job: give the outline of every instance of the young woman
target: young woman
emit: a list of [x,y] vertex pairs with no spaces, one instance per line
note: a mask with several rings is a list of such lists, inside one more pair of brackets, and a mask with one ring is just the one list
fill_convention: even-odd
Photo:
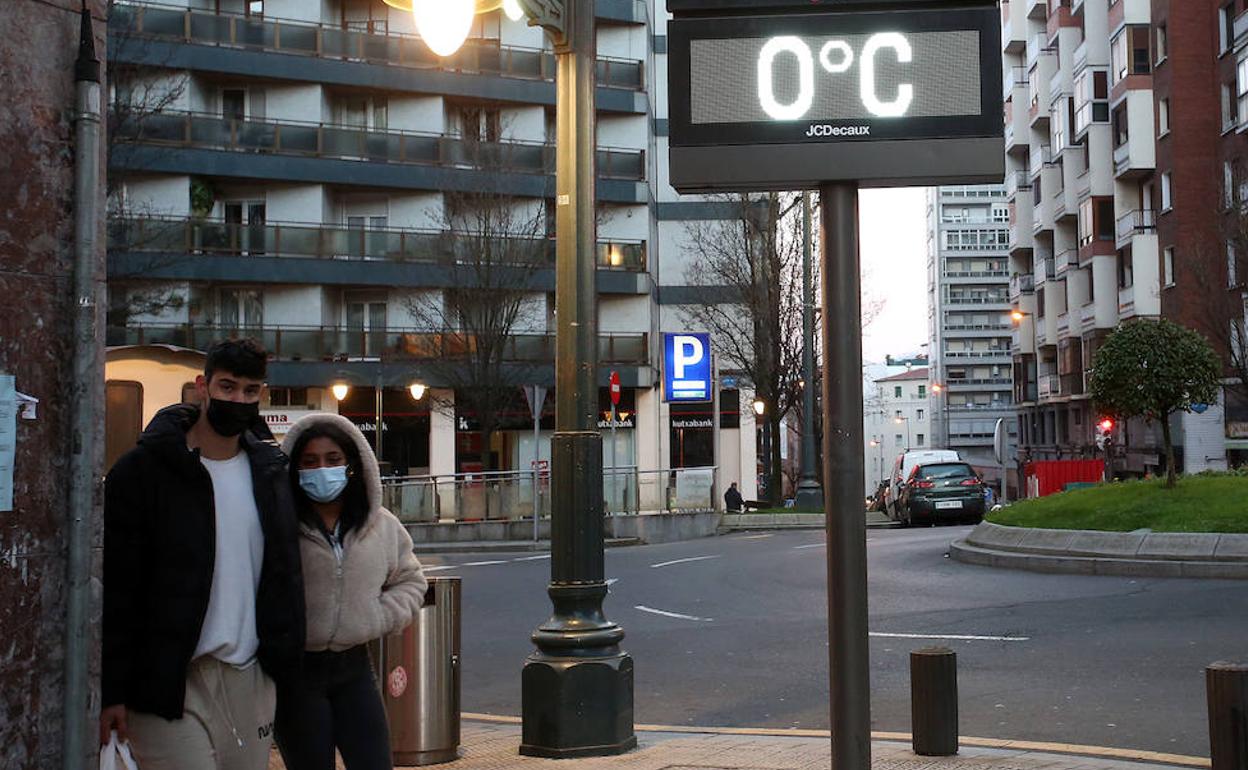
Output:
[[381,506],[381,485],[376,457],[357,427],[339,415],[315,414],[299,420],[284,439],[283,448],[290,457],[291,478],[301,527],[300,544],[307,609],[307,634],[303,673],[299,682],[278,689],[274,735],[288,770],[334,770],[336,748],[349,770],[392,770],[388,728],[381,696],[376,685],[365,644],[406,627],[422,604],[427,582],[414,552],[410,535],[394,515]]

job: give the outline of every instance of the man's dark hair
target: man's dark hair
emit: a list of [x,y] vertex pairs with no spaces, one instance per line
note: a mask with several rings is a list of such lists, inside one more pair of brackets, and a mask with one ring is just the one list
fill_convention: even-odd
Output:
[[257,380],[266,380],[268,354],[262,344],[253,338],[231,338],[214,343],[207,352],[204,373],[206,379],[210,381],[215,373],[221,372]]

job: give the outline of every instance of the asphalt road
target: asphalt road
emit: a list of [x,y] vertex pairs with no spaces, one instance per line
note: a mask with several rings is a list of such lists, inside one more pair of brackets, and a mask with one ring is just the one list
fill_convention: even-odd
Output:
[[[1203,667],[1214,660],[1248,660],[1248,586],[1242,582],[1043,575],[965,565],[945,557],[948,543],[968,529],[871,530],[868,534],[873,728],[909,731],[908,652],[926,645],[945,644],[958,652],[961,725],[963,735],[1077,743],[1208,756]],[[605,611],[628,632],[624,645],[635,659],[636,721],[653,724],[827,728],[826,610],[824,549],[820,531],[736,535],[663,545],[609,549],[606,575],[613,581]],[[549,573],[548,556],[527,553],[421,557],[431,575],[460,575],[464,584],[463,710],[513,716],[520,714],[520,673],[532,628],[551,614],[545,588]]]

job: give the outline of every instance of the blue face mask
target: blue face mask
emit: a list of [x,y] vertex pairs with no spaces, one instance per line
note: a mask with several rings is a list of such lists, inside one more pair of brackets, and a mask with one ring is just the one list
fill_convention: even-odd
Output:
[[343,465],[299,470],[299,481],[301,489],[314,501],[322,503],[328,503],[338,498],[348,484],[347,466]]

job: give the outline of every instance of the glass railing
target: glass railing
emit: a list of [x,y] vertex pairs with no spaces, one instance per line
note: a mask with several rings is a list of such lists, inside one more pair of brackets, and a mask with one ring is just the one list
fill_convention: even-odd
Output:
[[[483,236],[476,233],[434,230],[366,229],[307,223],[282,223],[246,224],[199,218],[111,217],[108,223],[108,250],[116,252],[135,252],[219,256],[261,256],[330,259],[382,260],[419,263],[446,264],[475,260],[474,254],[484,243]],[[555,240],[548,238],[498,238],[497,262],[554,266]],[[600,240],[597,251],[599,268],[629,271],[646,270],[646,245],[644,241]]]
[[[301,21],[220,13],[207,9],[191,9],[144,3],[117,3],[110,12],[110,56],[126,58],[126,48],[136,46],[135,38],[158,38],[202,45],[259,50],[315,57],[536,80],[554,81],[556,57],[549,51],[500,45],[497,40],[471,39],[453,56],[442,58],[433,53],[419,36],[389,32],[382,23],[371,23],[367,29],[353,29]],[[596,66],[599,86],[639,91],[645,86],[642,61],[600,57]]]
[[[118,139],[126,142],[330,158],[467,168],[484,171],[553,174],[555,169],[555,149],[552,144],[511,141],[488,141],[436,134],[368,130],[356,127],[319,123],[226,118],[208,113],[164,111],[121,122],[114,130]],[[597,171],[600,178],[641,181],[645,179],[644,151],[602,148],[597,151]]]
[[[331,327],[200,325],[192,324],[141,324],[107,328],[107,345],[171,345],[205,351],[215,342],[226,337],[254,337],[264,345],[274,361],[338,361],[364,359],[399,362],[468,357],[474,347],[472,337],[464,333],[395,328],[372,330]],[[599,362],[639,365],[648,365],[647,333],[618,333],[599,336]],[[505,341],[503,361],[536,364],[552,364],[555,357],[555,334],[512,334]]]

